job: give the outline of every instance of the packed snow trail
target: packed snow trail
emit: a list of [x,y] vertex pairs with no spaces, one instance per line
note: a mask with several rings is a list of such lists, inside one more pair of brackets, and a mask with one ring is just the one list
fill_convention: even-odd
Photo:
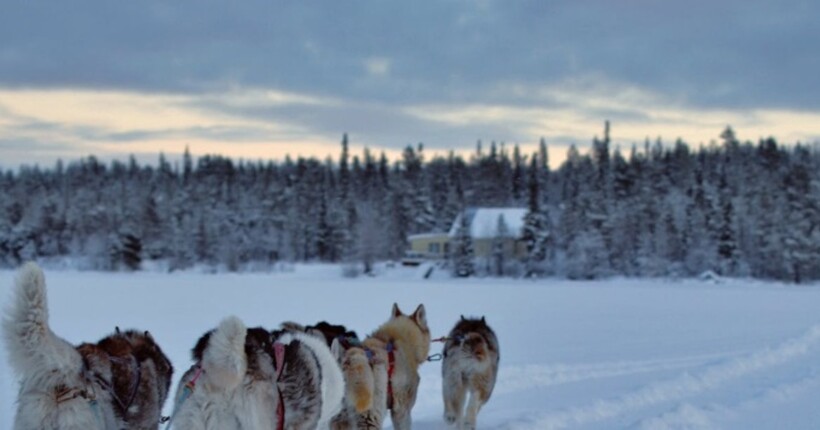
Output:
[[553,429],[572,428],[592,422],[604,420],[626,412],[665,402],[683,399],[711,389],[737,378],[743,377],[751,373],[763,371],[771,367],[785,364],[792,360],[810,353],[817,354],[820,341],[820,326],[814,326],[802,336],[789,340],[774,348],[762,350],[742,358],[732,359],[709,367],[695,374],[685,373],[678,377],[668,381],[654,382],[636,391],[612,400],[597,400],[588,405],[548,414],[536,418],[533,422],[520,424],[512,423],[506,428],[513,429]]

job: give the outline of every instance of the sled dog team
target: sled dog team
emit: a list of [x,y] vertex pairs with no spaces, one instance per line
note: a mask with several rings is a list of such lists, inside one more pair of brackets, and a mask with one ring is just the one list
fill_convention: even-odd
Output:
[[[247,328],[238,317],[228,317],[198,340],[192,351],[193,366],[183,373],[176,393],[169,397],[173,366],[148,331],[116,330],[96,343],[72,345],[54,333],[49,326],[44,273],[35,263],[28,263],[18,271],[13,300],[2,323],[4,340],[8,350],[10,365],[21,379],[14,430],[105,430],[174,428],[178,430],[313,429],[381,429],[389,410],[394,429],[411,429],[411,411],[415,403],[420,379],[417,369],[428,359],[431,337],[423,304],[408,316],[394,303],[390,319],[362,340],[343,326],[321,322],[311,327],[289,322],[274,330],[257,327]],[[467,319],[462,317],[444,340],[442,372],[445,421],[458,429],[475,429],[478,411],[488,400],[495,384],[499,358],[499,343],[484,319]],[[171,418],[160,416],[167,397],[175,403]]]

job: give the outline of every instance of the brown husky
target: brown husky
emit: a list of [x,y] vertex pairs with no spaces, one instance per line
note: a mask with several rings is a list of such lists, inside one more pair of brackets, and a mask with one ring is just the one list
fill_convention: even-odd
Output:
[[388,370],[387,365],[388,357],[385,351],[370,349],[361,343],[354,332],[345,332],[331,340],[331,352],[341,367],[345,382],[345,390],[342,409],[333,419],[331,423],[331,430],[343,430],[358,429],[365,430],[380,429],[387,407],[387,380]]
[[157,429],[163,404],[169,389],[172,370],[171,364],[149,333],[135,331],[117,332],[94,344],[88,343],[75,347],[54,333],[49,326],[45,279],[42,270],[33,263],[27,263],[18,273],[14,302],[3,324],[3,330],[11,361],[11,367],[20,377],[20,388],[14,429],[21,430],[50,428],[56,430]]
[[[460,429],[469,430],[475,429],[477,415],[480,409],[489,399],[495,384],[500,356],[497,338],[484,319],[466,319],[462,316],[460,320],[450,332],[444,347],[442,374],[443,394],[445,406],[445,421],[450,424],[456,424]],[[464,403],[468,392],[471,398],[464,412]]]
[[[402,313],[397,304],[394,303],[390,319],[369,336],[362,343],[365,351],[371,351],[374,357],[374,394],[371,408],[363,413],[357,414],[357,428],[381,428],[386,409],[390,409],[393,426],[396,430],[409,430],[411,426],[411,411],[415,403],[420,378],[418,372],[420,365],[425,362],[429,352],[431,340],[426,318],[425,308],[422,304],[409,316]],[[383,378],[383,372],[376,366],[386,366],[387,376]],[[386,397],[386,402],[381,402],[381,397]]]

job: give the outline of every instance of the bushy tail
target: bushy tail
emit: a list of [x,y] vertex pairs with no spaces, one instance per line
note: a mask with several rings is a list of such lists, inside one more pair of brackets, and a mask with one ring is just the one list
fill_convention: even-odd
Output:
[[312,351],[320,366],[321,380],[322,406],[318,428],[327,428],[327,423],[329,423],[333,417],[341,411],[343,398],[345,391],[345,381],[340,366],[337,362],[326,343],[323,336],[319,337],[305,333],[294,333],[293,336]]
[[342,367],[345,380],[345,395],[356,410],[360,414],[372,408],[375,388],[375,383],[373,377],[373,372],[366,354],[360,349],[351,349],[346,352],[345,363]]
[[233,316],[224,319],[210,337],[208,345],[203,353],[202,366],[206,380],[215,389],[235,389],[242,381],[247,369],[247,359],[245,355],[244,347],[247,330],[240,318]]
[[9,352],[11,365],[16,371],[21,372],[30,367],[41,365],[43,358],[51,356],[57,353],[56,349],[62,346],[60,342],[54,342],[54,336],[48,325],[48,312],[45,279],[43,272],[35,263],[27,263],[18,271],[14,293],[14,297],[3,322],[3,333]]

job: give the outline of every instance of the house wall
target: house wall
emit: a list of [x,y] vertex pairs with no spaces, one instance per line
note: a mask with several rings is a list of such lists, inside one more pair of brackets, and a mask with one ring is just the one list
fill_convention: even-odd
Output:
[[[449,246],[449,237],[444,235],[440,236],[434,236],[410,238],[411,251],[425,255],[431,258],[446,256],[446,252]],[[438,248],[438,252],[431,248],[432,244],[432,248]]]
[[[409,239],[410,245],[410,251],[421,254],[429,258],[443,258],[447,257],[448,250],[452,247],[451,240],[448,236],[425,236],[421,237],[412,237]],[[523,241],[510,238],[505,240],[504,245],[504,249],[505,255],[511,258],[522,259],[526,256],[526,245]],[[492,256],[493,239],[473,239],[473,246],[474,257],[483,258]],[[431,245],[438,248],[438,252],[431,249]]]
[[[510,256],[514,258],[524,258],[526,255],[526,244],[522,241],[510,238],[504,240],[504,252],[506,256]],[[493,250],[493,239],[474,239],[473,242],[474,257],[487,257],[492,256]]]

